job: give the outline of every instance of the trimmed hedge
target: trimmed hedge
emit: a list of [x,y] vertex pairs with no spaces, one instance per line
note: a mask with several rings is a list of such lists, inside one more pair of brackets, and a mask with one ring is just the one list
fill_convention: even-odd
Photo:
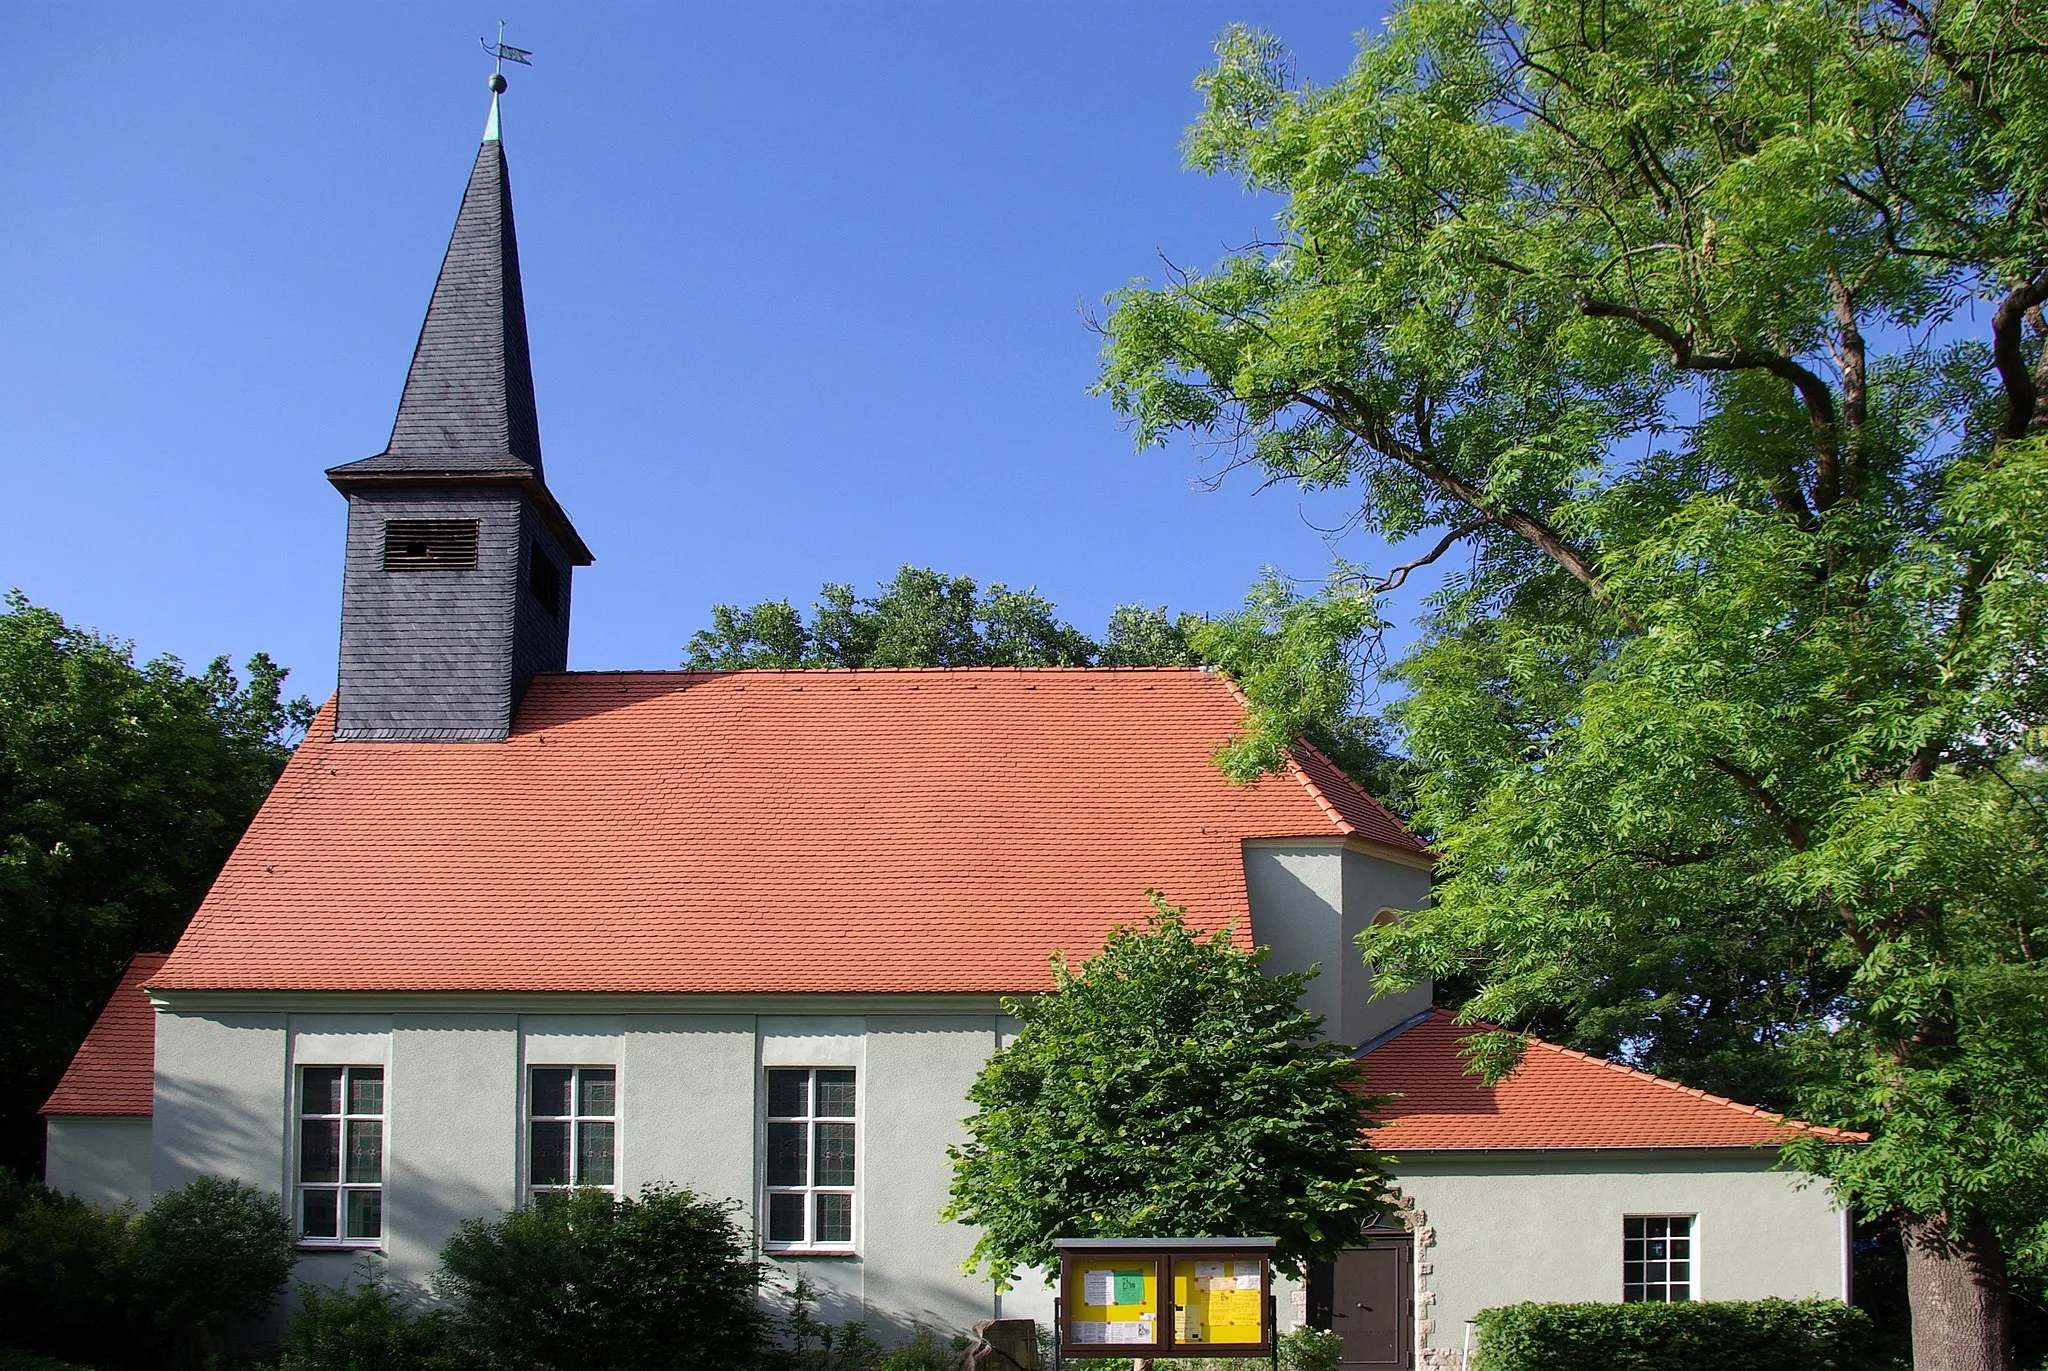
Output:
[[1831,1300],[1767,1300],[1751,1302],[1520,1304],[1485,1310],[1478,1315],[1476,1371],[1559,1371],[1563,1368],[1600,1368],[1604,1371],[1860,1371],[1879,1362],[1871,1323],[1862,1311]]

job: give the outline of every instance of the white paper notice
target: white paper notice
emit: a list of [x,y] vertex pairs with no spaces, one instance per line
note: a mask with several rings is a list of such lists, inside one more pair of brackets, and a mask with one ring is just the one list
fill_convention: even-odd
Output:
[[1148,1321],[1111,1321],[1105,1325],[1107,1332],[1107,1342],[1114,1344],[1148,1344],[1153,1341],[1152,1324]]
[[1087,1271],[1084,1276],[1084,1293],[1083,1302],[1088,1305],[1109,1306],[1114,1304],[1113,1272],[1105,1269]]
[[1071,1325],[1074,1343],[1079,1344],[1101,1344],[1109,1341],[1108,1332],[1110,1325],[1100,1321],[1074,1321]]
[[1236,1289],[1241,1290],[1257,1291],[1260,1287],[1260,1276],[1255,1272],[1250,1274],[1240,1274],[1236,1276]]
[[1226,1274],[1225,1269],[1225,1263],[1218,1261],[1196,1261],[1194,1265],[1194,1274],[1197,1279],[1221,1277]]

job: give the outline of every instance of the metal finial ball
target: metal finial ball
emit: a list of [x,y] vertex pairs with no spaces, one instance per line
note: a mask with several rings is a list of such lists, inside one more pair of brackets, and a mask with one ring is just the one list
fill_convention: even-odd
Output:
[[488,82],[489,89],[494,93],[502,93],[507,89],[508,83],[502,73],[493,73]]

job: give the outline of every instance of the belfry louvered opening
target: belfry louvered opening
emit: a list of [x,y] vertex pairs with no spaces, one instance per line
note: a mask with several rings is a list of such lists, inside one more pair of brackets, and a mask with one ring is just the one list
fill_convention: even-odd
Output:
[[384,525],[384,548],[383,563],[385,571],[472,571],[477,567],[478,522],[474,520],[389,520]]

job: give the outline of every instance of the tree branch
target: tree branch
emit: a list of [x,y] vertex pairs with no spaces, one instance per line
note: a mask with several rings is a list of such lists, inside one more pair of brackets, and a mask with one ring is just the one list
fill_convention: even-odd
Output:
[[[1799,395],[1812,432],[1816,467],[1816,491],[1838,491],[1838,420],[1832,394],[1822,377],[1788,356],[1764,349],[1740,346],[1718,353],[1697,352],[1689,338],[1672,325],[1643,310],[1616,302],[1581,296],[1578,309],[1587,317],[1617,319],[1632,323],[1670,348],[1676,366],[1687,371],[1723,371],[1764,370],[1789,382]],[[1810,523],[1813,515],[1807,510],[1804,522]]]
[[2048,269],[2013,289],[2000,303],[1992,319],[1993,358],[2006,392],[2007,410],[1999,438],[2007,441],[2023,438],[2033,420],[2039,396],[2037,385],[2023,353],[2023,328],[2027,311],[2048,301]]
[[1373,594],[1382,594],[1399,588],[1413,571],[1433,563],[1445,554],[1459,540],[1489,525],[1493,521],[1483,516],[1468,521],[1449,531],[1429,553],[1391,569],[1387,575],[1371,588]]
[[1362,398],[1341,382],[1322,383],[1331,399],[1306,391],[1296,392],[1297,401],[1315,409],[1380,453],[1411,468],[1488,521],[1521,536],[1586,587],[1596,599],[1632,629],[1640,630],[1641,622],[1616,605],[1588,555],[1562,537],[1541,518],[1520,509],[1496,509],[1482,488],[1438,463],[1412,445],[1401,440]]
[[1723,757],[1709,756],[1706,760],[1708,765],[1734,780],[1779,826],[1794,849],[1803,852],[1810,846],[1810,833],[1803,821],[1790,814],[1770,791],[1751,773]]

